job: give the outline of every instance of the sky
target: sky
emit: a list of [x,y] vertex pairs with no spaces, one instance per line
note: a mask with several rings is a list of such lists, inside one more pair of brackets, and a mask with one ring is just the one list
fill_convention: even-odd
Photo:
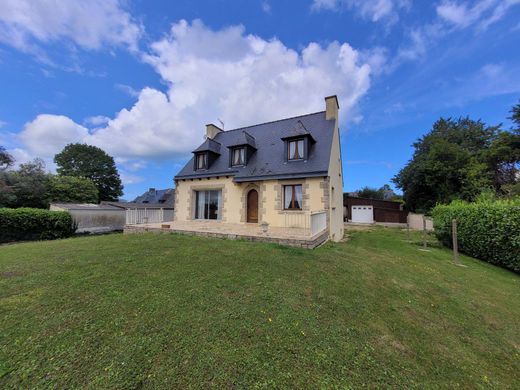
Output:
[[407,163],[413,152],[412,143],[431,129],[437,118],[466,116],[510,128],[509,109],[520,100],[520,0],[443,0],[435,1],[391,0],[316,0],[302,1],[272,0],[200,1],[93,0],[1,0],[0,5],[0,142],[20,163],[42,157],[49,171],[55,171],[53,156],[69,143],[78,142],[99,146],[115,158],[124,186],[124,199],[131,200],[149,188],[172,188],[174,176],[191,157],[191,153],[203,140],[206,124],[223,122],[228,129],[324,110],[324,96],[338,95],[340,107],[340,123],[345,191],[353,191],[365,186],[379,187],[388,182]]

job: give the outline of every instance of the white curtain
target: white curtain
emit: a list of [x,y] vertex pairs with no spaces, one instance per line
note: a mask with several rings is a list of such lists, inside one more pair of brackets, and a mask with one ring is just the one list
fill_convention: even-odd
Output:
[[304,150],[304,144],[303,140],[298,140],[297,142],[298,150],[298,154],[296,158],[300,159],[303,158]]
[[296,185],[295,187],[294,185],[295,193],[295,203],[294,207],[297,208],[301,209],[302,207],[302,186],[300,185]]
[[285,186],[284,189],[285,192],[284,197],[284,207],[285,209],[289,209],[291,207],[292,193],[292,186]]
[[289,142],[289,159],[293,159],[298,158],[295,155],[296,147],[296,143],[294,142]]
[[197,211],[196,215],[197,219],[203,219],[205,218],[204,213],[205,209],[206,201],[205,197],[206,193],[205,191],[197,191],[197,203],[196,208],[197,206]]

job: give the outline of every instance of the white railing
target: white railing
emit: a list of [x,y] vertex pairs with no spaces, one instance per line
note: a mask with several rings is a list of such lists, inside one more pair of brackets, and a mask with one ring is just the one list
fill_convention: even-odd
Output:
[[173,220],[173,210],[165,209],[151,209],[146,208],[142,209],[126,209],[126,224],[138,224],[155,223],[159,223]]
[[286,212],[284,216],[285,220],[285,227],[288,228],[295,228],[308,229],[309,227],[309,215],[305,213],[299,212]]
[[313,236],[317,234],[326,229],[326,211],[322,211],[320,212],[316,212],[311,214],[310,218],[311,230],[311,235]]

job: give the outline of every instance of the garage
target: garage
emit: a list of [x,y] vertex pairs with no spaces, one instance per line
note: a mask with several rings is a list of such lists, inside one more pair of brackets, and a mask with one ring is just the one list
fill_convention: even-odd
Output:
[[352,222],[357,223],[373,223],[374,221],[374,217],[373,206],[367,205],[352,205]]

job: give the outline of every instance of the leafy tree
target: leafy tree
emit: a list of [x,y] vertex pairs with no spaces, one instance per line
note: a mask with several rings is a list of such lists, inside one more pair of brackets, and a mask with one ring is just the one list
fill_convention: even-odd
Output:
[[23,207],[44,208],[48,208],[47,188],[50,175],[45,170],[45,164],[42,160],[37,158],[30,162],[21,165],[18,170],[9,173],[9,182],[12,193],[14,197],[11,201],[10,207]]
[[94,182],[99,192],[99,201],[111,201],[116,200],[123,194],[123,188],[120,177],[114,162],[114,159],[101,149],[94,146],[83,144],[69,144],[58,154],[54,157],[54,161],[57,165],[57,171],[60,176],[71,176],[87,178]]
[[49,201],[62,202],[94,203],[98,203],[98,190],[93,181],[86,178],[70,176],[52,176],[49,181],[48,196]]
[[404,192],[404,199],[408,208],[414,211],[428,211],[438,203],[449,203],[455,199],[472,200],[486,188],[496,187],[496,177],[501,176],[498,171],[504,162],[504,155],[500,153],[493,155],[493,145],[503,137],[499,126],[488,126],[480,121],[475,121],[468,118],[461,118],[457,120],[440,118],[428,133],[413,144],[415,151],[412,158],[404,168],[393,178],[393,182]]
[[0,146],[0,170],[4,170],[8,168],[14,164],[14,159],[6,150],[3,146]]
[[517,134],[520,133],[520,101],[519,99],[519,103],[512,107],[511,111],[510,111],[512,115],[507,119],[511,119],[516,125],[516,132]]
[[361,189],[361,190],[357,191],[358,195],[358,197],[372,199],[376,199],[383,200],[384,198],[384,193],[382,189],[378,189],[366,186]]

